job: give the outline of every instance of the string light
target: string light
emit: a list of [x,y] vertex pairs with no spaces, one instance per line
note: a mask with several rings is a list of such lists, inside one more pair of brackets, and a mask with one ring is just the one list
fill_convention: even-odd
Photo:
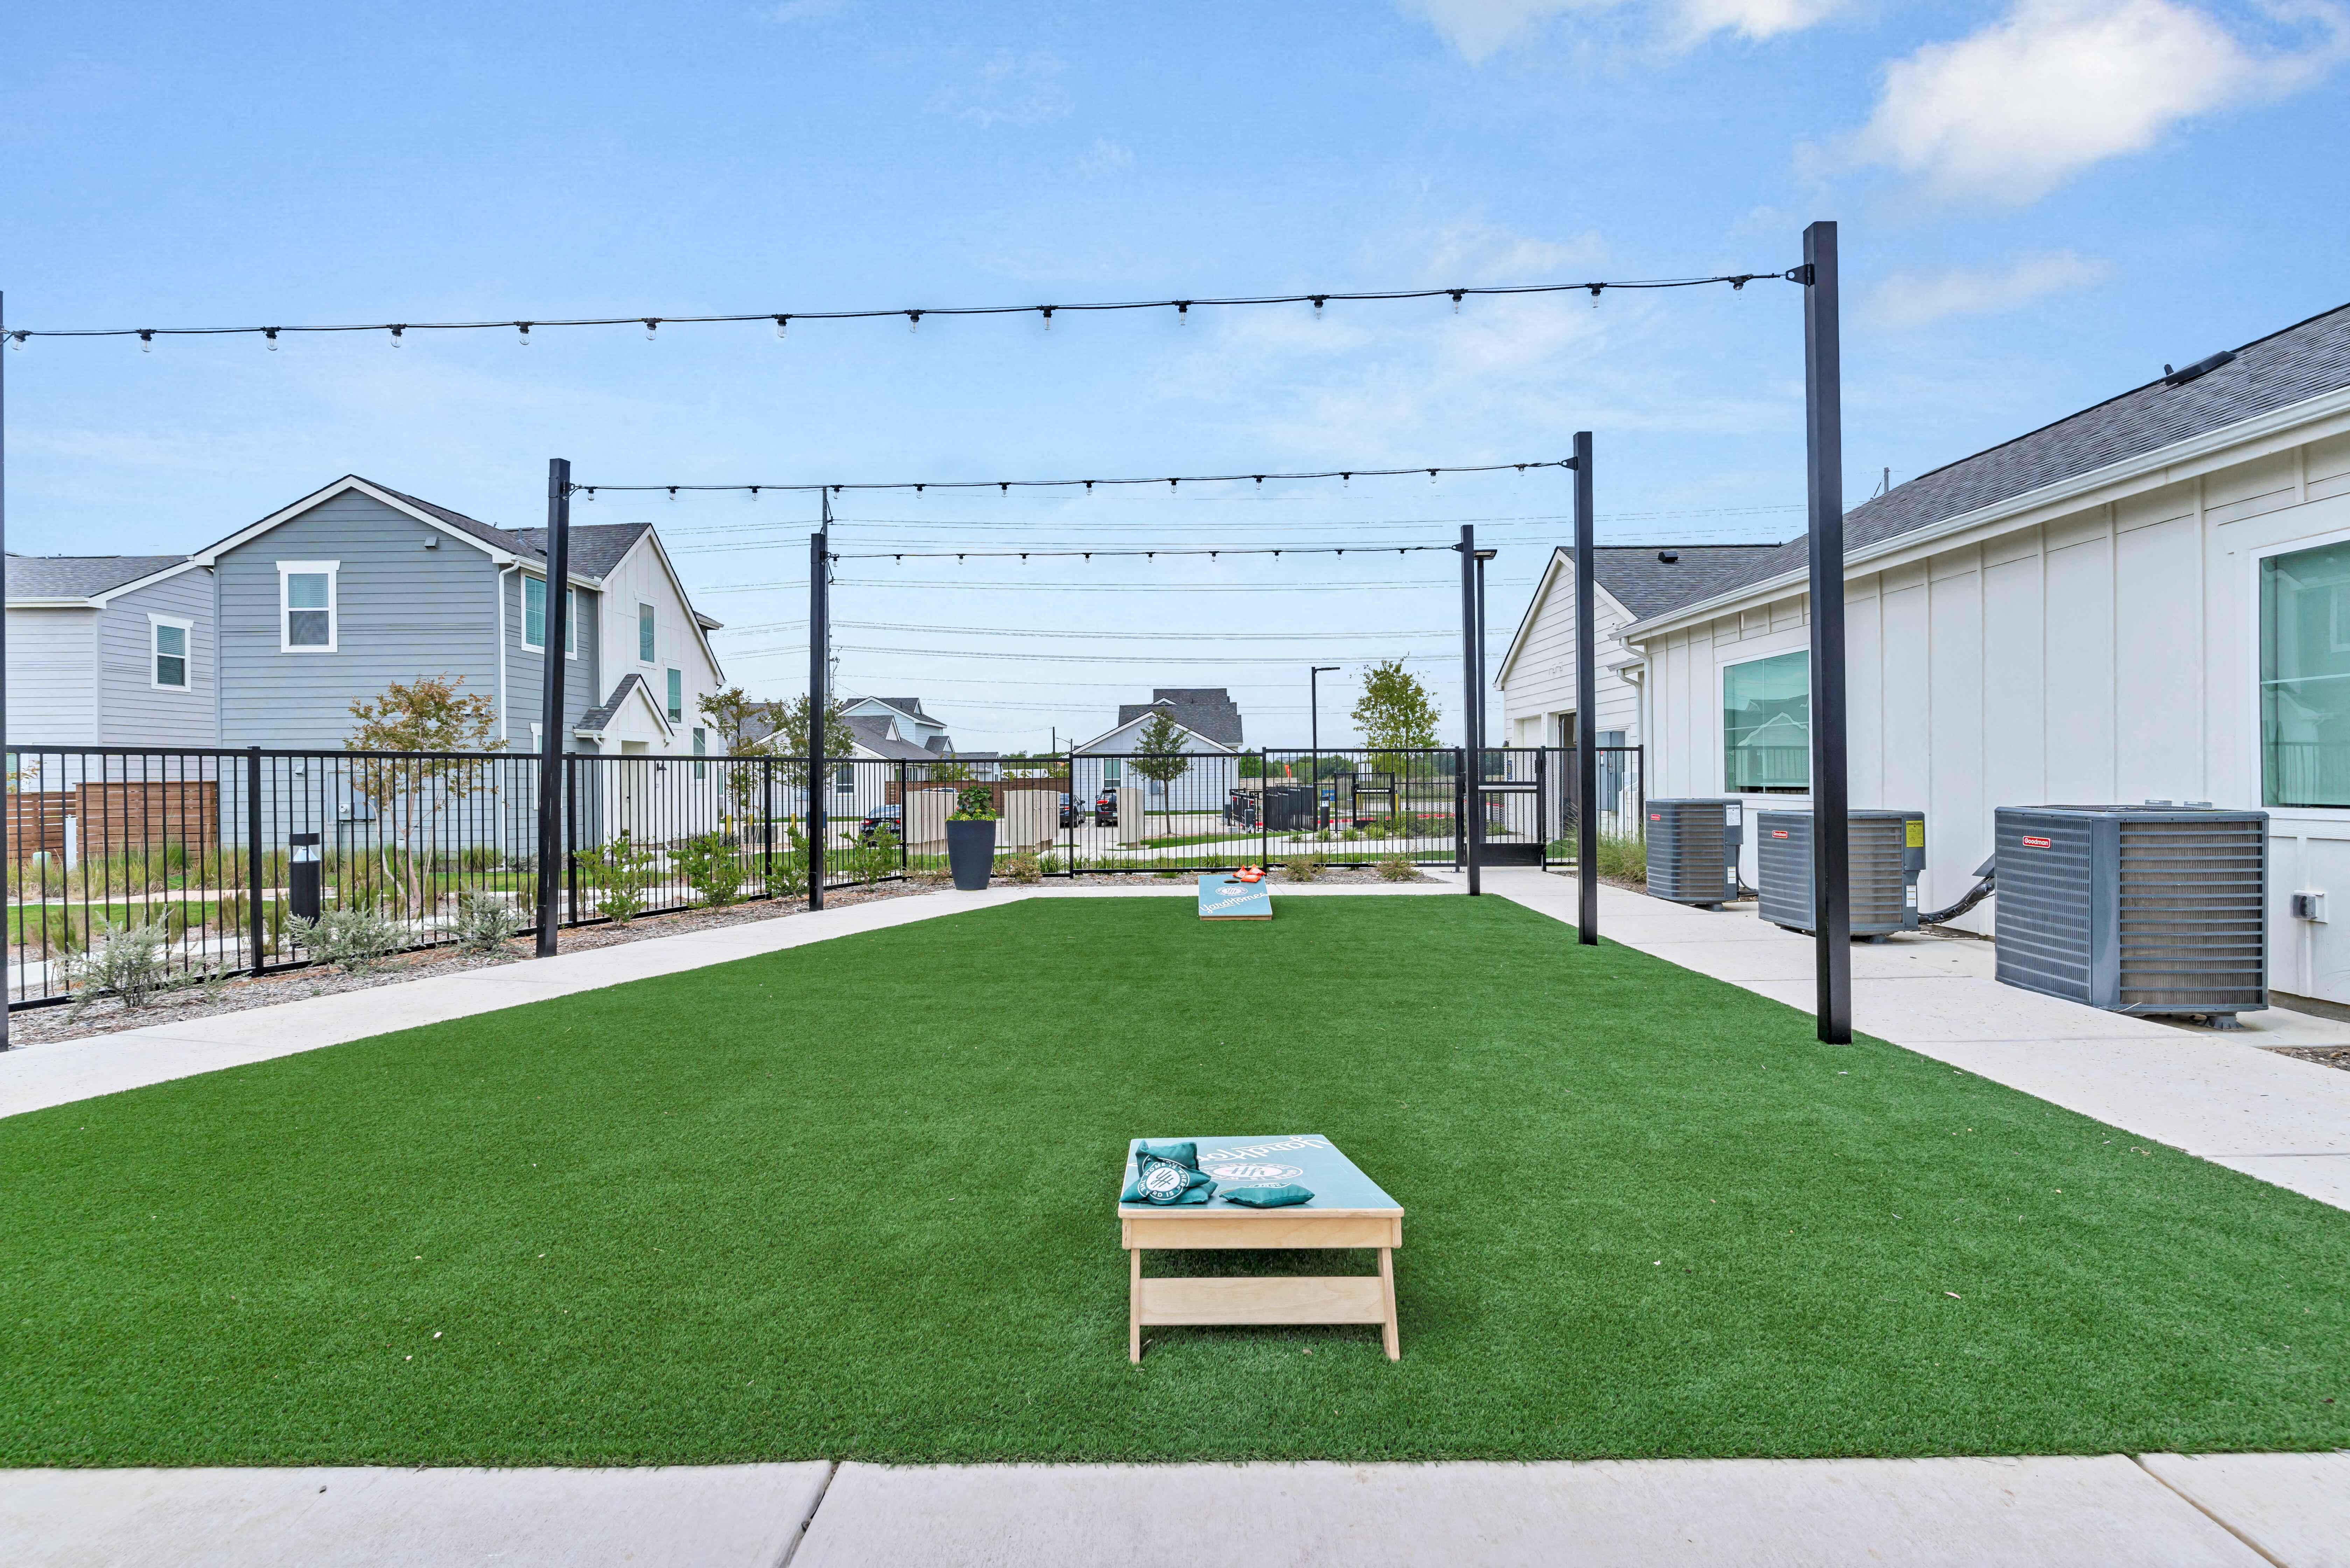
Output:
[[530,337],[531,322],[517,322],[519,346],[525,348],[530,346]]
[[[1111,301],[1048,305],[1007,305],[920,307],[919,315],[994,316],[1038,313],[1047,331],[1055,313],[1174,309],[1182,324],[1194,306],[1232,307],[1310,303],[1319,318],[1328,301],[1397,302],[1430,298],[1449,298],[1456,310],[1466,296],[1557,294],[1587,289],[1596,305],[1603,289],[1672,289],[1726,284],[1740,293],[1750,281],[1805,282],[1803,267],[1698,276],[1564,283],[1296,293]],[[390,331],[396,341],[406,329],[446,331],[517,328],[523,323],[511,318],[416,323],[328,323],[291,326],[5,329],[13,346],[20,347],[30,337],[131,337],[146,331],[160,337],[260,335],[274,340],[278,334]],[[860,319],[916,315],[906,306],[783,313],[769,311],[665,317],[660,316],[535,319],[529,324],[537,327],[644,325],[648,340],[655,340],[661,324],[715,324],[773,321],[781,338],[793,315],[821,319]]]
[[390,325],[390,345],[395,350],[400,348],[405,328],[405,324]]
[[279,328],[275,327],[264,328],[267,349],[273,352],[277,351],[279,346],[277,340]]
[[141,353],[151,353],[153,334],[151,330],[142,330],[139,333],[141,342]]
[[[1266,479],[1302,481],[1339,477],[1347,485],[1357,472],[1372,478],[1427,473],[1433,483],[1440,473],[1523,472],[1533,469],[1573,469],[1573,458],[1555,460],[1515,461],[1485,464],[1424,466],[1375,470],[1275,472],[1206,474],[1152,478],[988,480],[788,484],[759,482],[758,488],[805,493],[828,491],[837,497],[848,489],[863,492],[985,489],[992,486],[1006,496],[1012,488],[1033,489],[1080,488],[1089,493],[1095,485],[1134,486],[1165,484],[1175,490],[1181,483],[1261,483]],[[743,491],[754,487],[748,483],[695,484],[599,484],[595,487],[623,492],[666,491],[673,499],[680,491],[707,493]]]

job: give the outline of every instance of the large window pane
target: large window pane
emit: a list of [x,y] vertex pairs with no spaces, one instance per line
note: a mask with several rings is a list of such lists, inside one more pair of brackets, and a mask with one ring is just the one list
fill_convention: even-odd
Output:
[[2264,804],[2271,805],[2350,806],[2350,542],[2266,559],[2262,564],[2261,584],[2261,706]]
[[1799,651],[1728,667],[1724,671],[1725,786],[1731,792],[1803,792],[1810,784],[1808,652]]
[[525,646],[543,649],[545,645],[546,585],[541,579],[525,576],[523,580],[524,597],[523,617],[523,641]]

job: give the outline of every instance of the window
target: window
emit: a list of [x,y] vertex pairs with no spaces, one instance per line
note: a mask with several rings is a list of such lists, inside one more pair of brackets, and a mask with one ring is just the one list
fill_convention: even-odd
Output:
[[337,581],[338,562],[277,562],[281,592],[281,651],[331,652],[338,649]]
[[2268,557],[2260,564],[2260,699],[2263,804],[2273,806],[2350,806],[2350,542]]
[[151,682],[155,690],[189,691],[189,661],[192,622],[151,616]]
[[1798,651],[1727,667],[1723,672],[1723,695],[1726,788],[1731,792],[1800,793],[1809,788],[1809,722],[1808,651]]
[[834,784],[836,793],[852,793],[854,788],[854,764],[845,762],[838,764],[835,770]]
[[1122,759],[1106,759],[1103,764],[1103,779],[1106,787],[1117,787],[1122,781]]
[[668,719],[672,722],[681,722],[682,717],[682,679],[681,670],[672,668],[666,670],[666,707]]
[[[543,650],[546,639],[546,587],[545,579],[525,576],[523,579],[523,605],[521,639],[525,648]],[[577,658],[579,606],[575,587],[567,590],[567,608],[565,651],[567,658]]]
[[693,765],[693,777],[702,781],[706,775],[706,763],[700,760],[707,753],[706,730],[697,726],[691,732],[692,752],[697,759]]
[[640,603],[638,607],[639,660],[647,664],[653,664],[657,659],[656,616],[653,606]]

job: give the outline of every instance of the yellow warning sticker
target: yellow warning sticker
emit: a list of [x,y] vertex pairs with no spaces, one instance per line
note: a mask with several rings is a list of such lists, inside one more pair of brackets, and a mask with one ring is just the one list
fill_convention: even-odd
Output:
[[1908,847],[1922,849],[1925,846],[1924,827],[1922,819],[1911,819],[1906,825],[1906,843]]

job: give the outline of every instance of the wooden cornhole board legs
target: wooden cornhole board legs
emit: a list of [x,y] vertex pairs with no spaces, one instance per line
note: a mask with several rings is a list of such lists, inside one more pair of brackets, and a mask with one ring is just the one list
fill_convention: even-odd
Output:
[[1142,1330],[1149,1325],[1187,1325],[1375,1324],[1381,1326],[1383,1349],[1391,1362],[1400,1357],[1391,1246],[1378,1248],[1378,1270],[1377,1276],[1281,1276],[1149,1279],[1143,1275],[1141,1247],[1130,1248],[1129,1358],[1136,1364],[1142,1359]]

